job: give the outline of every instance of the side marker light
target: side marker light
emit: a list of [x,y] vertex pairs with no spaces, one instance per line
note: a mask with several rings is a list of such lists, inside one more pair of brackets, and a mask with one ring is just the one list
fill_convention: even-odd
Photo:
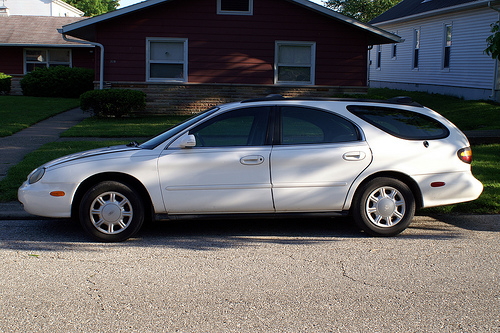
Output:
[[445,182],[433,182],[432,184],[431,182],[431,187],[435,188],[436,187],[442,187],[446,185]]
[[65,192],[63,191],[53,191],[49,193],[51,194],[49,195],[56,197],[61,197],[65,196]]

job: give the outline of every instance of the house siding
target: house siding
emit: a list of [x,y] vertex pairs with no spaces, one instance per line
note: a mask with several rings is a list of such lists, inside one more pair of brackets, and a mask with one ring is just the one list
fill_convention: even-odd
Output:
[[[370,51],[370,86],[375,87],[380,86],[445,93],[471,99],[487,99],[491,94],[495,77],[495,61],[483,52],[486,47],[486,39],[491,33],[490,24],[498,20],[498,13],[488,8],[481,8],[446,15],[442,15],[394,24],[381,24],[377,26],[400,35],[406,41],[397,45],[397,56],[393,60],[391,52],[391,45],[382,45],[382,58],[380,70],[375,68],[376,52]],[[452,41],[449,68],[443,69],[445,35],[445,24],[452,24]],[[419,69],[412,69],[413,59],[414,29],[420,29]]]
[[201,0],[183,1],[179,0],[144,9],[122,17],[99,23],[96,30],[96,40],[105,45],[105,65],[104,80],[114,82],[146,82],[146,39],[151,37],[180,38],[188,38],[188,83],[262,84],[274,84],[274,55],[276,41],[305,41],[316,42],[316,62],[315,85],[336,86],[367,86],[367,69],[366,34],[361,31],[327,17],[305,9],[295,4],[281,0],[255,0],[252,16],[226,15],[217,15],[216,0]]

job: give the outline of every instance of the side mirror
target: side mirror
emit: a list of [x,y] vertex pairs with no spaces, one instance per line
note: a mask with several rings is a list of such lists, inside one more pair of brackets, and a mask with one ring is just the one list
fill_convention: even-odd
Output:
[[188,148],[195,147],[196,145],[196,139],[194,135],[190,134],[182,137],[180,142],[179,143],[179,147],[183,149]]

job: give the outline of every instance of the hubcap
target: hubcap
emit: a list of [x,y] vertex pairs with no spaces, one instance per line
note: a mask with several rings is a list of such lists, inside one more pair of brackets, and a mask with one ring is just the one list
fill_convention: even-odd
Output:
[[375,225],[381,227],[390,227],[399,223],[403,218],[405,214],[406,204],[403,195],[395,188],[386,186],[378,188],[370,194],[366,203],[366,213],[370,221]]
[[121,194],[117,192],[105,192],[97,197],[92,203],[90,210],[91,223],[101,232],[108,234],[116,234],[125,230],[129,225],[133,217],[133,209],[129,200]]

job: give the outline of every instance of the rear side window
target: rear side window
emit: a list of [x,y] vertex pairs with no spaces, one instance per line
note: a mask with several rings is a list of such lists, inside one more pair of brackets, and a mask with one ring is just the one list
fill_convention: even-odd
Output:
[[446,138],[449,134],[449,130],[440,122],[428,116],[418,113],[406,110],[390,108],[370,106],[351,105],[347,107],[350,112],[367,122],[380,129],[390,134],[399,138],[411,140],[425,140]]

